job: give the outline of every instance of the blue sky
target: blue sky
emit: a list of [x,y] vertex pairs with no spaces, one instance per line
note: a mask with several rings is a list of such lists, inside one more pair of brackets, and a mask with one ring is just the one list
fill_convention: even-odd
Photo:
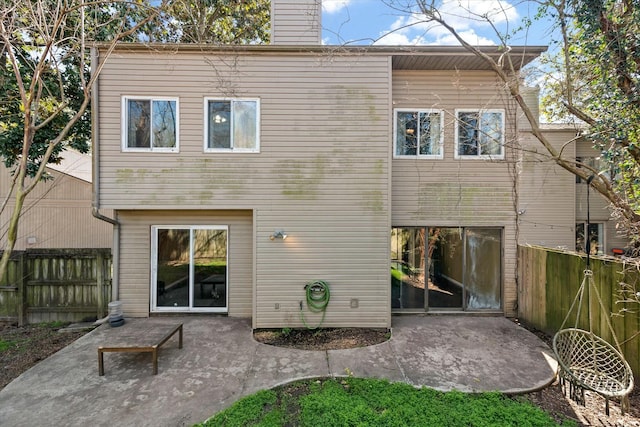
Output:
[[[333,45],[348,44],[410,45],[457,45],[457,41],[443,28],[421,22],[420,16],[401,13],[389,7],[381,0],[322,0],[323,4],[322,24],[323,28],[323,43]],[[519,0],[439,0],[440,9],[448,22],[469,42],[475,45],[497,45],[497,38],[491,26],[479,19],[472,19],[467,9],[481,16],[489,16],[500,32],[510,32],[518,27],[523,17],[533,17],[537,11],[536,2]],[[510,45],[548,45],[550,41],[550,23],[537,20],[527,33],[521,31],[511,40]]]

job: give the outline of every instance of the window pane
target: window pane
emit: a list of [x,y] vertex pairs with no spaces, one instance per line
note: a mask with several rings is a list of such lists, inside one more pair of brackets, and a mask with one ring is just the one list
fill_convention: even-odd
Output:
[[127,100],[127,117],[128,121],[127,125],[128,129],[127,140],[127,147],[132,148],[151,148],[150,137],[150,115],[151,105],[150,101],[142,100]]
[[583,223],[576,223],[575,233],[576,237],[576,245],[575,250],[579,252],[584,252],[585,250],[585,240],[584,236],[585,224]]
[[419,134],[420,142],[420,154],[425,155],[440,155],[440,115],[437,113],[420,113],[420,130]]
[[392,228],[391,267],[392,308],[409,309],[425,309],[425,228],[418,227],[412,228]]
[[417,124],[417,113],[411,112],[397,112],[396,137],[396,155],[417,155],[417,135],[418,131]]
[[589,227],[590,249],[590,254],[594,255],[597,254],[604,254],[604,242],[603,223],[590,223],[588,229]]
[[462,308],[464,255],[463,248],[463,228],[429,228],[429,244],[427,253],[429,261],[429,308]]
[[501,229],[466,229],[465,260],[465,273],[466,303],[467,309],[499,309],[501,304]]
[[[591,255],[602,254],[604,253],[604,223],[590,223],[588,227],[589,245],[589,252]],[[583,253],[586,251],[585,232],[587,225],[586,223],[576,223],[576,251]]]
[[193,244],[194,248],[194,307],[225,307],[227,288],[226,284],[227,272],[227,230],[205,229],[194,230]]
[[189,295],[190,231],[187,229],[159,229],[157,232],[157,305],[160,307],[189,307]]
[[158,147],[171,148],[176,146],[176,101],[153,101],[153,146]]
[[462,112],[458,114],[458,155],[478,155],[478,120],[478,114],[474,112]]
[[502,113],[498,112],[490,112],[486,113],[482,113],[481,127],[480,132],[480,150],[482,155],[500,155],[502,152],[501,148],[502,136]]
[[209,128],[208,137],[208,148],[231,148],[231,116],[230,101],[209,101],[208,106],[208,124]]
[[233,104],[233,116],[234,124],[233,147],[240,149],[256,149],[257,137],[257,131],[256,127],[257,121],[257,103],[254,101],[235,101]]

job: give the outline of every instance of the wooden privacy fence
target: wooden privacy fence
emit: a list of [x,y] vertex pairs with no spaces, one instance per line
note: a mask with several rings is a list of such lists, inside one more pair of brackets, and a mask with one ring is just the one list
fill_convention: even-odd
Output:
[[37,250],[15,251],[12,255],[6,279],[0,286],[0,320],[23,324],[56,321],[79,321],[100,318],[106,314],[111,295],[111,249],[53,249],[47,250]]
[[[522,246],[518,247],[519,268],[518,315],[521,321],[553,335],[560,329],[583,280],[583,272],[586,267],[586,255],[582,255],[539,247]],[[607,317],[611,322],[615,335],[621,344],[622,350],[636,377],[640,376],[640,339],[637,335],[640,330],[640,304],[636,302],[623,302],[622,283],[629,285],[640,291],[640,276],[634,267],[620,260],[612,259],[591,258],[590,264],[595,284],[600,294],[605,310],[601,309],[596,297],[592,295],[590,299],[593,332],[615,346],[613,338],[607,323]],[[589,330],[589,312],[585,296],[578,322],[578,328]],[[575,307],[565,327],[574,327],[576,320]]]

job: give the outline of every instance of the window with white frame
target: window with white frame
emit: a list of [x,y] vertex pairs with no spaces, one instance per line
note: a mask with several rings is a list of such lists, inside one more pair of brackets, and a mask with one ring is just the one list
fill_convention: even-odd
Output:
[[151,311],[174,311],[227,312],[228,306],[228,226],[178,225],[159,225],[151,227]]
[[504,158],[504,112],[501,110],[456,110],[456,117],[457,123],[455,141],[456,145],[455,154],[455,158],[481,158],[500,159]]
[[394,157],[408,157],[443,158],[443,115],[441,111],[435,110],[403,109],[396,109],[394,124],[395,129],[394,148]]
[[589,242],[588,247],[590,255],[604,254],[604,242],[605,238],[604,234],[604,223],[596,223],[576,222],[576,251],[585,253],[587,246],[585,240],[585,236],[588,236]]
[[178,100],[174,98],[151,98],[123,97],[123,151],[168,151],[172,152],[178,150]]
[[206,130],[205,135],[205,151],[259,152],[259,100],[255,99],[205,99]]

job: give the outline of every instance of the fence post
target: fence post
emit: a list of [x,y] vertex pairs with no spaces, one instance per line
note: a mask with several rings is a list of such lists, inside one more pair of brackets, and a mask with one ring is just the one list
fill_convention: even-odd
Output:
[[28,273],[27,264],[25,260],[26,256],[26,251],[24,251],[19,253],[17,264],[18,294],[19,292],[18,315],[18,325],[23,326],[28,323],[27,308],[27,291]]
[[104,257],[102,252],[98,250],[96,253],[95,261],[96,263],[96,285],[97,299],[96,297],[97,305],[97,320],[104,318]]

